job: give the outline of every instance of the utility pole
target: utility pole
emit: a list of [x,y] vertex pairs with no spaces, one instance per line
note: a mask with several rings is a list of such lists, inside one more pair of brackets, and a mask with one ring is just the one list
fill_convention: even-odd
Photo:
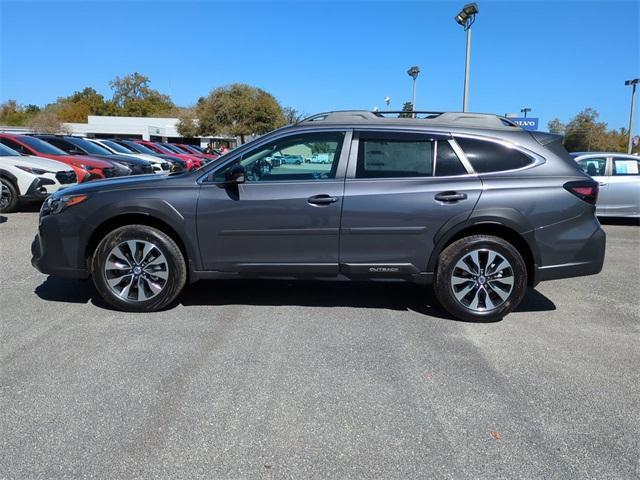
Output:
[[628,140],[628,149],[627,153],[631,155],[632,149],[633,128],[635,104],[636,86],[640,82],[640,78],[636,78],[634,79],[625,81],[626,86],[632,85],[632,91],[631,102],[629,123]]
[[471,3],[464,6],[460,13],[454,17],[455,21],[463,27],[466,34],[465,74],[463,97],[463,112],[468,111],[469,85],[470,67],[471,45],[471,26],[475,21],[475,17],[479,10],[476,3]]
[[[419,67],[417,66],[413,66],[407,70],[407,74],[413,79],[412,94],[412,111],[415,112],[416,110],[416,80],[420,71]],[[414,112],[413,116],[415,119],[415,114]]]

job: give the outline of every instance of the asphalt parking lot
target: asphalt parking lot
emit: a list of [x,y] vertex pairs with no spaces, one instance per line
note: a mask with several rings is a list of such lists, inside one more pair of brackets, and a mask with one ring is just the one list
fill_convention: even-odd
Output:
[[436,306],[430,293],[412,285],[264,282],[202,282],[188,287],[179,306],[157,314],[128,314],[107,310],[96,297],[91,283],[45,277],[30,266],[30,244],[37,226],[36,212],[5,215],[0,218],[0,295],[1,339],[0,478],[432,478],[615,479],[638,478],[640,443],[640,324],[638,287],[640,280],[640,227],[621,224],[605,225],[608,238],[606,265],[601,275],[546,283],[529,292],[518,311],[493,324],[471,324],[451,320]]

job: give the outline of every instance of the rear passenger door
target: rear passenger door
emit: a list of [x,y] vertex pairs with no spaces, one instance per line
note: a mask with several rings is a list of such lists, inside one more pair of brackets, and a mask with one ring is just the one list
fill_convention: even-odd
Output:
[[445,223],[465,220],[471,213],[481,193],[482,182],[467,169],[456,153],[448,135],[438,134],[361,130],[354,132],[345,187],[341,225],[340,256],[341,270],[349,275],[386,276],[402,276],[426,271],[427,262],[433,248],[435,235]]
[[611,175],[609,176],[607,214],[613,216],[623,216],[640,215],[640,160],[630,157],[619,157],[613,156],[612,160]]

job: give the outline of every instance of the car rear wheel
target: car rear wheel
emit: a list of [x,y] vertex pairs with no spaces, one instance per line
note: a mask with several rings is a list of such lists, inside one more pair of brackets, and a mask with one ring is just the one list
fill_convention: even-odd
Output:
[[12,182],[4,178],[0,178],[0,182],[5,188],[0,188],[0,213],[9,213],[13,212],[17,209],[19,201],[18,193],[17,189]]
[[456,241],[443,250],[439,257],[434,286],[436,296],[444,308],[456,318],[467,321],[493,321],[501,319],[519,305],[526,291],[527,279],[526,266],[522,257],[514,246],[502,238],[486,235],[473,235]]
[[160,230],[144,225],[132,225],[118,228],[107,234],[97,247],[92,260],[92,277],[97,290],[105,301],[115,308],[124,311],[147,312],[160,310],[173,302],[184,287],[187,275],[184,257],[181,251],[172,238]]

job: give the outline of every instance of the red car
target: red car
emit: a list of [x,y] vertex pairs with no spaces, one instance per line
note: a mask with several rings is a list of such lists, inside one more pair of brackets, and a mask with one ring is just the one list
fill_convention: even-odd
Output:
[[139,140],[137,139],[132,141],[145,146],[157,153],[165,155],[172,155],[178,157],[186,162],[186,169],[189,170],[195,169],[200,167],[203,163],[201,159],[189,154],[183,154],[177,153],[155,142],[148,141],[144,140]]
[[217,158],[220,156],[217,154],[209,154],[205,153],[190,145],[186,144],[174,144],[179,148],[197,156],[201,156],[212,160]]
[[76,172],[78,183],[86,181],[126,175],[130,173],[129,169],[125,167],[119,167],[110,162],[84,155],[70,155],[54,146],[40,139],[28,135],[8,134],[0,133],[0,142],[24,155],[33,155],[58,161],[68,165]]

